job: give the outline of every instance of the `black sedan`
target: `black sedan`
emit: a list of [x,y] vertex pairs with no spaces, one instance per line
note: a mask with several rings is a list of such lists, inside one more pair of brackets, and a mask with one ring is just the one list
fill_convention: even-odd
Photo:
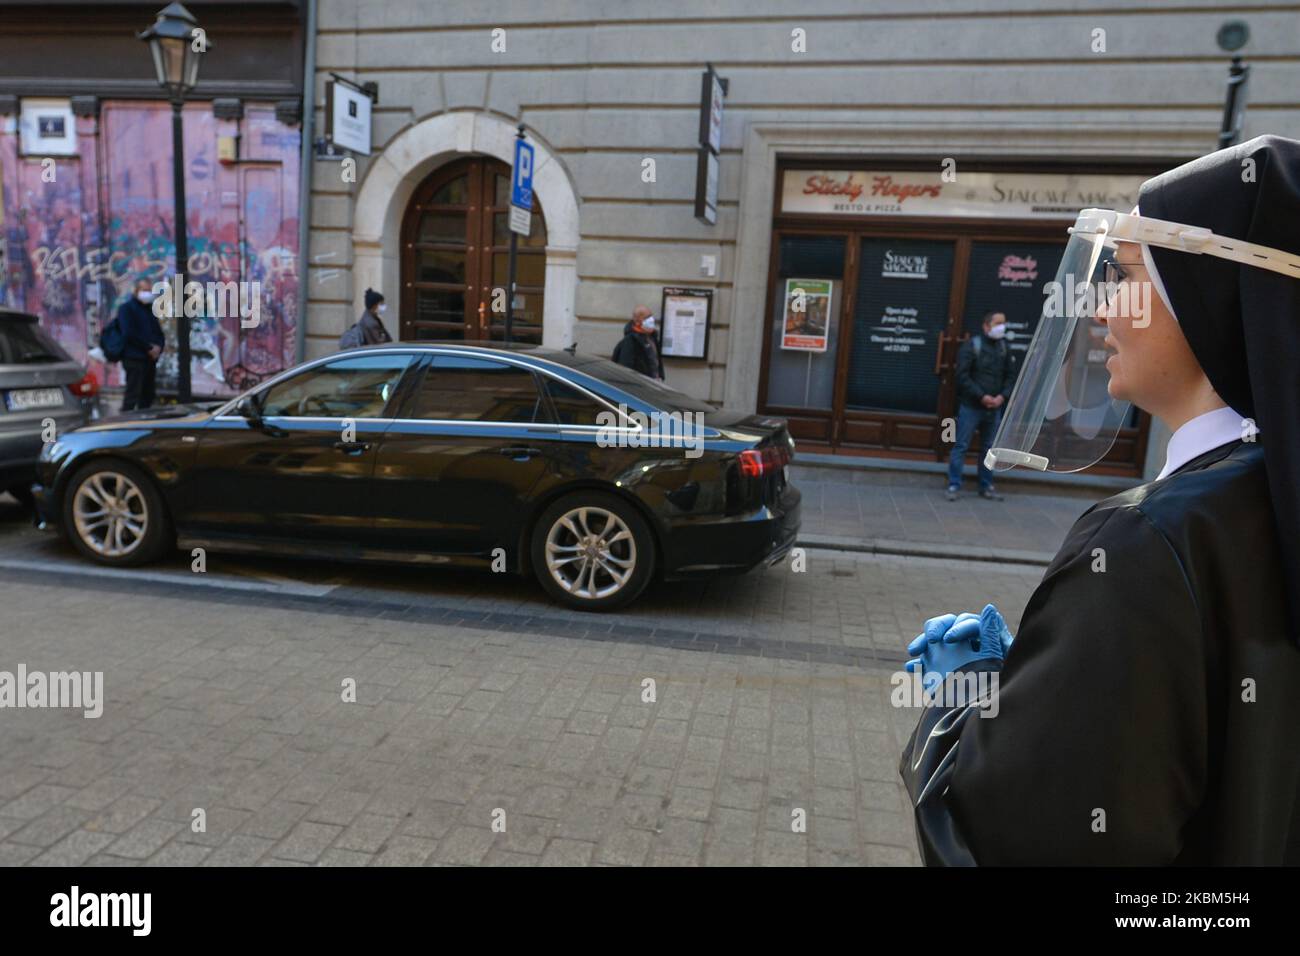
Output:
[[609,610],[634,601],[654,575],[667,579],[747,570],[779,561],[792,547],[799,525],[800,495],[787,479],[794,444],[782,420],[724,412],[605,360],[535,347],[413,343],[359,348],[303,364],[225,403],[154,410],[72,431],[43,449],[36,492],[39,523],[59,528],[85,556],[109,565],[139,565],[173,548],[455,565],[534,575],[554,598],[577,609]]

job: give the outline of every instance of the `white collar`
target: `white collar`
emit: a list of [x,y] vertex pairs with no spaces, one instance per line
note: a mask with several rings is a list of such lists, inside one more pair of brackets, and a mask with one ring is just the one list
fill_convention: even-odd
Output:
[[1176,430],[1170,438],[1167,446],[1165,466],[1156,478],[1162,479],[1196,457],[1225,444],[1243,439],[1246,427],[1243,417],[1230,407],[1223,406],[1189,420]]

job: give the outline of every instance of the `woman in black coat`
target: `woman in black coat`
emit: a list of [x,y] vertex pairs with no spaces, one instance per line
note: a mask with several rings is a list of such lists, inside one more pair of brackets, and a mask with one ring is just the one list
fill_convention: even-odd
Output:
[[[1165,422],[1172,432],[1165,468],[1156,480],[1098,503],[1077,521],[1024,610],[1019,634],[1012,639],[996,611],[931,619],[911,647],[909,668],[943,691],[925,708],[899,768],[913,800],[922,855],[928,864],[1300,864],[1300,616],[1288,603],[1300,586],[1300,142],[1265,136],[1202,158],[1144,183],[1134,215],[1081,214],[1073,239],[1085,259],[1092,234],[1112,284],[1090,323],[1076,325],[1046,311],[989,458],[994,465],[1074,470],[1105,453],[1131,402]],[[955,691],[972,674],[988,679],[974,703]],[[1091,356],[1105,357],[1101,400]],[[1068,346],[1066,360],[1053,369],[1052,346]],[[1101,264],[1094,258],[1078,270],[1087,279]]]

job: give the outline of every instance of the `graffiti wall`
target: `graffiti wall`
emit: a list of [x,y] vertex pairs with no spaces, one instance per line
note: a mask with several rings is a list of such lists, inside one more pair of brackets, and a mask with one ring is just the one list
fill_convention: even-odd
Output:
[[[171,106],[165,103],[104,101],[98,117],[77,117],[77,156],[24,155],[14,123],[0,128],[0,304],[33,312],[70,353],[83,362],[98,340],[99,331],[131,294],[136,280],[167,281],[175,271]],[[279,122],[271,105],[246,104],[242,120],[217,119],[209,103],[194,103],[184,110],[188,257],[187,281],[252,283],[260,298],[257,326],[244,328],[238,315],[203,315],[191,319],[192,379],[194,395],[228,396],[294,363],[297,329],[299,128]],[[157,368],[160,389],[174,388],[177,375],[174,321],[163,320],[169,346]],[[238,162],[218,162],[218,138],[238,136]],[[102,383],[121,384],[120,366],[87,361]]]

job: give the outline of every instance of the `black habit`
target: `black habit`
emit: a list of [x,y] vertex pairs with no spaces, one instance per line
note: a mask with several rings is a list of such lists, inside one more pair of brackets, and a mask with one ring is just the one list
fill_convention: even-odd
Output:
[[[1191,460],[1169,475],[1092,506],[1075,524],[1024,611],[1019,632],[999,674],[998,714],[984,719],[975,707],[926,708],[901,760],[901,773],[914,805],[921,852],[929,865],[1011,864],[1156,865],[1300,864],[1300,647],[1300,479],[1300,280],[1225,259],[1151,247],[1181,328],[1212,385],[1229,407],[1259,423],[1258,441],[1234,441]],[[1139,200],[1141,215],[1210,228],[1217,234],[1300,254],[1300,141],[1262,137],[1175,169],[1143,185]]]

